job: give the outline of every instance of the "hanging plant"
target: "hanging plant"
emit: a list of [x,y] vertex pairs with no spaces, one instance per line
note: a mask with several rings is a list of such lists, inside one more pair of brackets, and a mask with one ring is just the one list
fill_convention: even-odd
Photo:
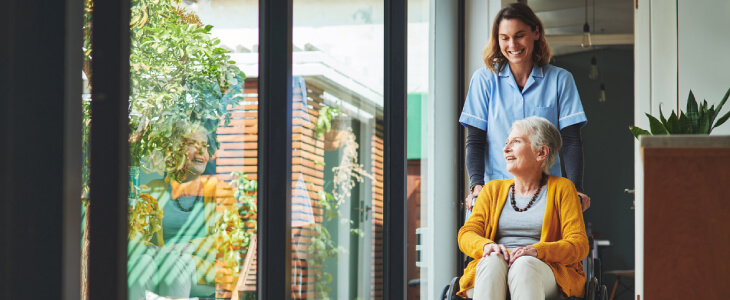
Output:
[[356,182],[362,182],[366,177],[372,180],[376,180],[372,175],[364,169],[363,165],[358,163],[358,150],[359,146],[356,141],[356,137],[349,126],[346,131],[347,133],[342,149],[342,154],[339,166],[331,168],[334,172],[334,185],[333,192],[334,198],[338,206],[342,204],[346,197],[350,197],[352,188],[355,186]]

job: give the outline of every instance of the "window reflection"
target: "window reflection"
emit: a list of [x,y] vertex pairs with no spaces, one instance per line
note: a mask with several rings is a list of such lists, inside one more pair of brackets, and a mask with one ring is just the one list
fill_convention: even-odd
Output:
[[[130,204],[128,282],[131,300],[159,296],[218,298],[251,298],[255,296],[256,258],[258,103],[257,85],[258,55],[258,1],[132,0],[130,71]],[[294,55],[292,178],[292,296],[296,299],[382,299],[384,286],[383,181],[384,134],[383,119],[383,1],[344,2],[337,5],[314,1],[295,1]],[[92,45],[84,43],[87,62],[93,57]],[[93,9],[90,1],[86,1],[87,14]]]
[[[179,180],[170,180],[154,179],[142,187],[140,198],[134,206],[133,217],[138,212],[153,220],[145,231],[143,225],[130,231],[129,277],[130,299],[138,299],[143,296],[145,291],[152,291],[158,294],[176,297],[189,297],[194,286],[199,290],[208,286],[197,287],[198,284],[204,285],[214,283],[215,273],[214,266],[219,245],[215,242],[216,223],[220,217],[216,212],[216,204],[235,203],[231,186],[214,177],[203,175],[210,157],[206,146],[210,134],[203,126],[195,124],[185,128],[177,128],[182,139],[181,144],[185,160],[180,166],[183,174]],[[186,124],[175,124],[176,128]],[[213,294],[209,291],[202,294]]]
[[[295,80],[300,86],[294,88],[293,105],[294,126],[293,130],[292,227],[293,260],[292,267],[292,290],[294,299],[361,298],[382,298],[382,265],[376,262],[382,261],[383,197],[383,143],[382,118],[382,107],[378,108],[371,100],[352,93],[347,86],[333,85],[323,86],[322,78],[311,76],[296,76]],[[344,101],[345,95],[350,101]]]
[[[383,125],[383,93],[384,5],[382,1],[331,2],[327,1],[294,1],[293,56],[293,73],[300,88],[295,87],[293,96],[292,209],[293,228],[292,299],[379,299],[383,298]],[[301,222],[309,206],[312,210],[313,221]]]
[[[246,100],[245,74],[231,58],[231,49],[222,44],[211,26],[200,18],[196,1],[156,0],[132,0],[130,26],[130,62],[129,145],[130,149],[128,275],[129,299],[155,299],[159,296],[181,298],[195,297],[210,298],[231,297],[248,246],[256,228],[247,227],[247,220],[255,210],[255,189],[251,191],[251,180],[244,174],[228,170],[223,177],[216,168],[221,145],[218,128],[233,128],[231,120]],[[90,41],[92,0],[85,2],[85,75],[93,89],[93,75],[87,67],[95,55]],[[93,212],[93,203],[83,205],[87,212]],[[85,168],[85,179],[89,171]]]

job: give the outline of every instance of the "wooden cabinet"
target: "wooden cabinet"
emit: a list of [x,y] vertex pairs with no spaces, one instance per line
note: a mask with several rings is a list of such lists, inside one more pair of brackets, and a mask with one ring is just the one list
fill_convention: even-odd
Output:
[[644,292],[641,299],[727,299],[727,280],[730,276],[730,211],[730,136],[666,136],[662,137],[644,137],[641,141],[641,146],[644,174],[644,207],[643,211],[644,229],[643,253],[644,271]]

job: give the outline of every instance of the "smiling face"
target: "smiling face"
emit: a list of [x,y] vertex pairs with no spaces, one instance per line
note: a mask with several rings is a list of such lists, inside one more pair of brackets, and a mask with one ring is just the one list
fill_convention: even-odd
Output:
[[532,144],[527,133],[518,127],[514,127],[510,133],[505,146],[503,149],[503,155],[506,161],[507,170],[514,175],[530,174],[537,172],[542,172],[541,163],[545,158],[545,154],[541,152],[545,149],[537,149],[537,151],[532,149]]
[[201,175],[204,171],[209,158],[208,147],[208,141],[206,133],[204,131],[198,130],[185,138],[185,147],[188,160],[189,173],[195,177]]
[[523,22],[517,19],[503,19],[499,24],[498,37],[500,49],[504,57],[506,57],[510,65],[529,64],[530,66],[533,62],[533,54],[535,43],[539,38],[539,32],[537,29],[533,31],[530,27]]

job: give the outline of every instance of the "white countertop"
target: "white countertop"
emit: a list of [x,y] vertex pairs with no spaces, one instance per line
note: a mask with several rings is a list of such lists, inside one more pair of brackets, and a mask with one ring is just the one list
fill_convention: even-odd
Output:
[[730,148],[730,136],[726,135],[719,135],[715,136],[711,135],[667,135],[663,136],[640,136],[640,144],[642,148]]

